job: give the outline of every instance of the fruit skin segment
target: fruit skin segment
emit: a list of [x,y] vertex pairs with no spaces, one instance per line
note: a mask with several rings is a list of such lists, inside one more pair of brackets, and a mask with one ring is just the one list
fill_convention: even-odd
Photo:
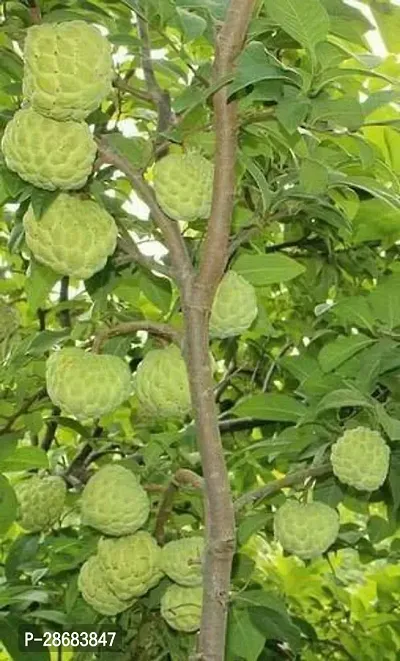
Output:
[[191,411],[191,401],[188,377],[184,360],[178,347],[172,345],[164,349],[155,349],[148,352],[137,368],[135,383],[138,398],[144,410],[159,418],[174,418],[181,419]]
[[249,328],[257,316],[258,312],[258,308],[256,294],[254,287],[239,274],[234,271],[228,271],[221,280],[217,290],[212,308],[210,319],[210,336],[221,339],[239,335]]
[[99,107],[102,101],[112,91],[113,66],[110,43],[96,27],[83,21],[76,20],[61,23],[43,24],[30,27],[27,31],[24,47],[24,67],[23,90],[24,99],[38,112],[53,119],[65,121],[69,119],[82,120]]
[[359,427],[354,429],[346,430],[342,436],[333,444],[331,451],[331,461],[334,473],[341,482],[362,491],[373,491],[380,488],[385,480],[389,469],[390,457],[390,448],[378,432],[364,427]]
[[81,501],[81,517],[82,523],[100,531],[105,534],[113,536],[120,536],[133,534],[146,523],[150,512],[150,502],[147,494],[140,484],[135,474],[122,466],[110,464],[103,467],[90,478],[83,491]]
[[83,122],[67,121],[61,122],[45,117],[28,107],[18,110],[7,125],[2,140],[1,147],[7,167],[18,174],[21,178],[39,188],[50,190],[75,190],[83,187],[92,170],[97,148],[88,125]]
[[157,202],[165,213],[174,220],[190,222],[199,219],[206,219],[210,216],[211,208],[214,168],[213,164],[201,155],[189,152],[185,154],[172,153],[159,160],[154,167],[154,186]]
[[81,279],[87,279],[104,267],[108,258],[115,250],[117,238],[117,227],[114,220],[106,210],[92,200],[79,198],[79,195],[73,195],[66,193],[60,193],[40,218],[36,219],[32,206],[29,207],[23,219],[26,243],[34,256],[38,261],[48,266],[58,273]]
[[157,585],[163,576],[160,566],[160,548],[154,538],[147,531],[140,531],[132,535],[116,538],[103,538],[99,540],[98,549],[98,554],[104,577],[109,587],[120,599],[127,600],[144,595],[149,590]]
[[85,601],[90,605],[98,612],[104,615],[113,616],[131,607],[135,600],[126,601],[118,598],[109,587],[105,581],[103,571],[97,555],[93,555],[81,567],[78,577],[78,587]]
[[55,476],[49,476],[43,477],[35,476],[27,479],[17,484],[15,490],[19,506],[19,523],[26,530],[33,532],[37,532],[51,528],[61,516],[64,506],[67,491],[65,483],[61,477]]
[[46,361],[46,383],[49,396],[53,403],[58,406],[66,413],[79,419],[98,418],[117,409],[130,396],[131,388],[131,375],[128,365],[119,357],[105,354],[101,355],[86,352],[81,348],[72,347],[63,349],[54,353]]
[[183,586],[194,586],[201,585],[202,581],[202,557],[204,549],[204,541],[202,537],[193,537],[185,539],[175,540],[168,543],[162,548],[161,555],[161,566],[165,574],[175,582]]
[[286,551],[304,559],[310,559],[322,554],[333,544],[337,537],[340,525],[337,511],[322,502],[314,502],[306,504],[301,504],[295,501],[288,501],[279,508],[274,517],[274,532],[275,538]]
[[189,633],[197,631],[200,627],[202,605],[203,593],[202,587],[184,587],[174,584],[167,588],[161,599],[161,614],[170,627],[176,630]]

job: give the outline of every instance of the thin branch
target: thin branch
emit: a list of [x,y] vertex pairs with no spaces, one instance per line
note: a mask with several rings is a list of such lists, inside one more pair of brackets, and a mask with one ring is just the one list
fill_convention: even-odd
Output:
[[283,478],[276,480],[257,489],[244,494],[235,501],[235,511],[237,512],[247,505],[266,498],[274,494],[283,489],[305,481],[306,480],[312,477],[318,477],[332,473],[332,467],[330,463],[326,463],[318,466],[312,466],[308,468],[300,470],[296,472],[290,473]]
[[[59,299],[59,303],[62,305],[68,303],[69,297],[69,276],[64,276],[61,280]],[[70,310],[66,307],[59,312],[59,318],[60,324],[62,328],[70,328],[71,326]]]
[[153,219],[160,230],[164,238],[170,253],[171,260],[178,284],[182,285],[190,276],[193,270],[192,264],[185,244],[177,223],[169,219],[162,211],[158,205],[153,190],[144,179],[141,173],[135,169],[129,161],[124,156],[116,152],[107,142],[105,137],[99,143],[99,150],[105,161],[124,173],[135,191],[149,208]]
[[265,420],[253,418],[233,418],[235,419],[221,420],[219,422],[219,428],[221,433],[232,433],[232,432],[255,428],[266,424],[268,422]]
[[127,83],[124,79],[119,78],[114,81],[113,86],[118,89],[122,91],[126,92],[135,97],[145,102],[152,102],[152,97],[149,93],[144,90],[136,89],[138,88],[133,87]]
[[165,539],[165,526],[171,514],[173,506],[174,498],[180,487],[189,485],[197,489],[203,489],[204,483],[202,478],[188,469],[178,469],[172,478],[169,484],[165,490],[159,506],[158,512],[155,525],[155,537],[159,544],[163,544]]
[[42,388],[37,392],[23,402],[20,407],[8,420],[5,426],[0,429],[0,436],[6,434],[10,432],[15,422],[23,415],[27,413],[31,406],[37,401],[45,398],[47,395],[46,389]]
[[167,324],[158,323],[145,320],[138,320],[140,321],[123,322],[111,327],[103,329],[97,333],[93,342],[92,349],[93,353],[100,353],[104,343],[110,338],[122,335],[128,335],[137,333],[139,331],[145,331],[151,334],[168,339],[175,343],[179,346],[182,340],[182,336],[180,331]]
[[104,429],[98,425],[94,429],[91,439],[84,443],[71,462],[64,474],[64,477],[67,482],[72,481],[73,483],[86,481],[85,480],[87,464],[86,463],[94,448],[93,444],[96,439],[102,436]]
[[41,16],[41,12],[39,4],[40,3],[36,0],[28,0],[29,11],[30,15],[31,21],[34,24],[40,24],[42,19]]
[[126,235],[124,232],[124,237],[119,240],[118,244],[123,251],[123,255],[117,256],[114,260],[115,265],[121,265],[133,262],[146,269],[152,272],[154,271],[170,277],[170,269],[165,265],[156,261],[155,259],[142,253],[134,240],[126,230]]

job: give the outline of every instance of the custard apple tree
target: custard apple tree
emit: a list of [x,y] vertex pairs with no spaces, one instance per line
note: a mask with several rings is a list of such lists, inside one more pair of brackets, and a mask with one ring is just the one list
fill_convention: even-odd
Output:
[[[324,661],[397,661],[400,657],[400,264],[399,3],[394,0],[98,0],[4,0],[0,12],[0,661],[131,661]],[[22,633],[52,634],[52,645],[22,649]]]

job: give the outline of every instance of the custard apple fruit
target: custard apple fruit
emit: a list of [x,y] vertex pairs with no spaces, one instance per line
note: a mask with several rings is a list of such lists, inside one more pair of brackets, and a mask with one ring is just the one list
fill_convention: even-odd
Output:
[[67,492],[65,482],[61,477],[55,476],[47,476],[45,477],[33,476],[17,484],[15,488],[16,495],[19,507],[19,514],[18,519],[21,526],[26,530],[32,532],[36,532],[49,529],[54,525],[61,515],[63,510]]
[[116,464],[108,464],[102,468],[90,478],[83,491],[81,501],[81,515],[82,523],[98,530],[107,535],[120,536],[131,534],[135,532],[145,524],[150,512],[150,503],[147,494],[140,484],[138,478],[129,470]]
[[98,107],[106,96],[110,93],[113,74],[111,50],[110,44],[97,28],[83,21],[76,20],[67,22],[36,25],[29,28],[26,35],[24,50],[23,96],[37,112],[57,120],[82,120]]
[[150,350],[138,366],[135,380],[137,396],[144,410],[159,418],[176,418],[181,419],[191,411],[191,402],[188,377],[184,360],[178,347],[172,345],[163,349]]
[[16,331],[19,326],[20,321],[19,316],[17,311],[14,307],[0,302],[0,342],[2,342],[9,337]]
[[108,616],[113,616],[127,609],[133,604],[135,600],[125,601],[114,594],[105,581],[103,570],[97,555],[93,555],[81,567],[78,577],[78,588],[82,594],[84,600],[98,612]]
[[114,252],[117,238],[117,228],[113,218],[97,202],[66,193],[60,193],[54,201],[47,209],[38,221],[31,206],[25,215],[23,221],[26,242],[34,256],[38,261],[45,264],[58,273],[85,280],[104,267],[108,257]]
[[159,160],[154,167],[154,186],[157,202],[165,213],[173,219],[190,222],[199,219],[207,219],[211,211],[212,192],[214,168],[213,164],[198,153],[189,152],[185,154],[172,153]]
[[240,275],[234,271],[228,271],[222,279],[218,287],[212,308],[210,319],[210,333],[212,337],[219,338],[225,338],[241,334],[251,326],[258,313],[256,293],[254,287]]
[[83,187],[92,169],[97,149],[96,144],[86,123],[73,121],[59,122],[43,116],[30,108],[23,108],[15,113],[14,117],[6,126],[1,145],[6,164],[10,170],[14,171],[23,179],[37,187],[49,190],[61,189],[68,190],[78,189]]
[[321,502],[315,502],[303,504],[293,501],[287,501],[276,513],[274,519],[274,533],[276,539],[286,551],[305,559],[315,557],[325,552],[336,540],[340,527],[338,514],[334,509]]
[[331,461],[334,473],[340,481],[362,491],[373,491],[381,487],[385,480],[389,469],[390,455],[390,449],[378,432],[364,427],[347,430],[333,445],[331,452]]
[[86,352],[82,349],[68,347],[54,353],[46,360],[46,380],[48,394],[53,403],[67,413],[79,419],[98,418],[116,409],[129,397],[131,389],[131,375],[128,365],[119,357],[112,355],[98,355]]
[[203,593],[202,587],[184,587],[174,584],[167,588],[161,599],[161,614],[170,627],[176,630],[190,633],[194,632],[200,628]]
[[110,588],[120,599],[127,600],[144,595],[147,591],[156,586],[161,579],[163,574],[160,568],[160,554],[161,550],[154,538],[147,531],[140,531],[135,534],[117,538],[101,538],[98,545],[98,554],[104,577]]
[[194,586],[201,585],[202,581],[202,563],[204,547],[204,541],[202,537],[193,537],[169,542],[162,548],[161,555],[161,567],[165,574],[175,582],[183,586]]

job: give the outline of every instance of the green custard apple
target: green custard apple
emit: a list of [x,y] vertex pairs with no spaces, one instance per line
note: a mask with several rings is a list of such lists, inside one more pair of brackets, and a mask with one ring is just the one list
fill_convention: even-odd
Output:
[[121,404],[129,398],[131,390],[131,375],[127,363],[119,357],[112,355],[99,355],[87,352],[80,348],[68,347],[54,353],[46,360],[46,381],[48,394],[53,403],[58,406],[66,413],[79,419],[98,418],[117,409]]
[[1,145],[7,167],[18,174],[21,178],[39,188],[50,190],[73,190],[82,188],[91,172],[97,151],[96,144],[86,123],[73,121],[59,122],[41,115],[31,108],[24,108],[17,111],[6,127]]
[[158,418],[174,418],[181,419],[191,411],[191,402],[188,377],[185,363],[182,355],[178,347],[172,345],[163,349],[156,349],[149,351],[138,366],[135,380],[137,396],[144,410]]
[[390,460],[390,449],[379,433],[367,428],[360,427],[348,430],[333,444],[331,452],[331,461],[334,473],[341,482],[362,491],[373,491],[380,488],[384,482],[388,473]]
[[322,554],[333,544],[337,537],[340,525],[337,511],[322,502],[314,502],[306,504],[301,504],[295,501],[287,501],[276,513],[274,519],[274,530],[275,538],[286,551],[304,559],[309,559]]
[[61,477],[55,476],[44,476],[46,477],[33,476],[17,484],[15,490],[19,508],[18,520],[21,526],[26,530],[30,532],[37,532],[50,529],[57,521],[61,516],[64,506],[67,492],[65,482]]
[[78,587],[85,601],[94,609],[101,614],[109,616],[113,616],[124,611],[131,606],[135,600],[125,601],[114,594],[105,581],[103,570],[97,555],[93,555],[81,567],[78,577]]
[[219,338],[226,338],[241,334],[249,328],[257,316],[258,312],[256,293],[254,287],[240,275],[234,271],[228,271],[222,279],[217,290],[212,309],[210,319],[210,333],[212,337]]
[[33,26],[27,30],[24,48],[24,65],[23,92],[24,98],[37,112],[57,120],[82,120],[98,107],[112,89],[113,67],[110,43],[95,26],[79,20],[60,23],[45,23]]
[[0,342],[2,342],[11,336],[18,329],[20,321],[19,315],[16,309],[10,305],[0,302]]
[[146,491],[142,488],[136,475],[129,470],[116,464],[108,464],[102,468],[90,478],[83,491],[81,501],[81,515],[82,523],[98,530],[107,535],[116,536],[128,535],[134,533],[146,523],[150,510],[150,503]]
[[206,219],[210,216],[211,208],[214,168],[213,164],[198,153],[190,152],[186,153],[172,153],[159,160],[154,167],[154,186],[157,202],[165,213],[174,220],[190,222],[199,219]]
[[161,614],[170,627],[176,630],[189,633],[197,631],[200,627],[203,593],[202,587],[183,587],[175,584],[168,587],[161,599]]
[[114,220],[110,214],[96,202],[89,199],[83,199],[78,195],[60,193],[40,218],[36,219],[32,206],[30,206],[23,219],[23,223],[27,245],[36,259],[40,262],[48,266],[58,273],[81,279],[87,279],[104,267],[108,258],[115,251],[117,236],[117,227]]
[[149,590],[158,584],[163,575],[160,565],[160,548],[154,538],[147,531],[140,531],[132,535],[116,538],[101,538],[98,545],[98,554],[104,577],[109,587],[120,599],[127,600],[144,595]]
[[162,548],[161,555],[161,565],[162,569],[167,576],[175,582],[183,586],[194,586],[201,585],[202,581],[202,564],[204,548],[204,542],[203,538],[198,536],[189,538],[171,541]]

